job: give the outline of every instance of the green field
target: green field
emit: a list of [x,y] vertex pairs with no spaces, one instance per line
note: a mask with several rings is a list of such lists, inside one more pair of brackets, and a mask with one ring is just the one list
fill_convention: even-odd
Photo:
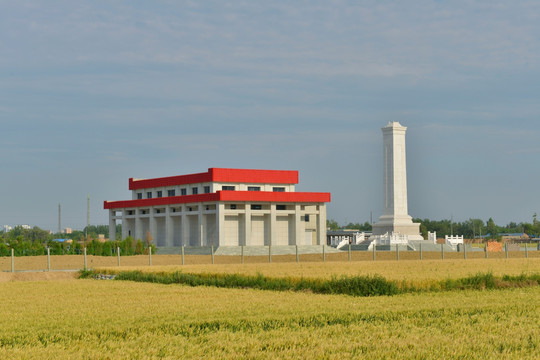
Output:
[[[344,295],[319,295],[308,292],[284,292],[127,282],[128,281],[73,280],[0,282],[0,359],[143,359],[214,358],[291,359],[395,358],[514,359],[537,359],[540,355],[540,287],[519,288],[499,290],[442,292],[375,297],[352,297]],[[280,264],[268,264],[268,273],[279,273]],[[344,263],[333,271],[337,273],[353,271]],[[405,264],[414,272],[414,265],[429,266],[418,262]],[[471,268],[469,274],[484,270]],[[381,276],[386,276],[384,269],[378,269]],[[522,266],[535,268],[537,264]],[[511,267],[520,268],[512,262]]]

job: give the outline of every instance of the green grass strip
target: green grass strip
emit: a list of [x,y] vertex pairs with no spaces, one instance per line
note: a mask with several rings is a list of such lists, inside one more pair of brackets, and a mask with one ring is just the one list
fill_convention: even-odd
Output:
[[[405,293],[470,290],[498,289],[516,287],[527,287],[540,285],[540,274],[509,276],[496,277],[491,273],[479,273],[465,278],[434,281],[427,286],[417,286],[388,280],[381,276],[350,276],[334,277],[330,279],[313,279],[282,277],[267,277],[260,274],[254,275],[205,273],[185,273],[180,271],[170,272],[144,272],[137,270],[133,271],[108,271],[107,275],[114,275],[114,280],[121,280],[167,284],[182,284],[190,286],[211,286],[223,288],[244,288],[277,291],[307,291],[319,294],[341,294],[353,296],[388,296]],[[80,278],[103,278],[103,274],[98,270],[80,271]]]

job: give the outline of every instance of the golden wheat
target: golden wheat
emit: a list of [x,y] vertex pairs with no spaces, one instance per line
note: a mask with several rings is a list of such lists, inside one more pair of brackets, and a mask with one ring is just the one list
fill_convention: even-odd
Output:
[[464,358],[471,359],[500,358],[533,359],[538,357],[540,346],[540,288],[422,294],[372,298],[358,298],[300,293],[179,286],[113,281],[74,280],[58,282],[0,282],[0,359],[152,359],[203,358],[293,359],[394,358]]

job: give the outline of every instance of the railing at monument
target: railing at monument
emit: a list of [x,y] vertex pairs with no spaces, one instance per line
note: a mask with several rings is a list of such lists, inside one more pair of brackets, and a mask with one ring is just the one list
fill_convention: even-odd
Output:
[[395,233],[387,233],[383,235],[376,235],[371,237],[372,241],[373,242],[377,245],[407,245],[409,241],[407,236]]

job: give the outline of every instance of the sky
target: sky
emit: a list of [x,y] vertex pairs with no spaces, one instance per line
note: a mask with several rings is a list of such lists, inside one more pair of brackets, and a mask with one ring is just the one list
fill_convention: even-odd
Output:
[[300,180],[296,190],[332,193],[327,216],[341,223],[376,221],[383,211],[382,127],[394,120],[407,127],[407,149],[409,214],[416,218],[465,220],[470,218],[493,219],[498,225],[532,220],[533,214],[540,211],[540,1],[273,1],[24,1],[0,0],[0,225],[26,224],[56,231],[58,224],[58,204],[62,204],[62,226],[81,230],[86,224],[87,195],[91,197],[90,224],[108,224],[108,213],[103,208],[103,200],[129,200],[128,179],[158,177],[203,172],[212,167],[299,170]]

